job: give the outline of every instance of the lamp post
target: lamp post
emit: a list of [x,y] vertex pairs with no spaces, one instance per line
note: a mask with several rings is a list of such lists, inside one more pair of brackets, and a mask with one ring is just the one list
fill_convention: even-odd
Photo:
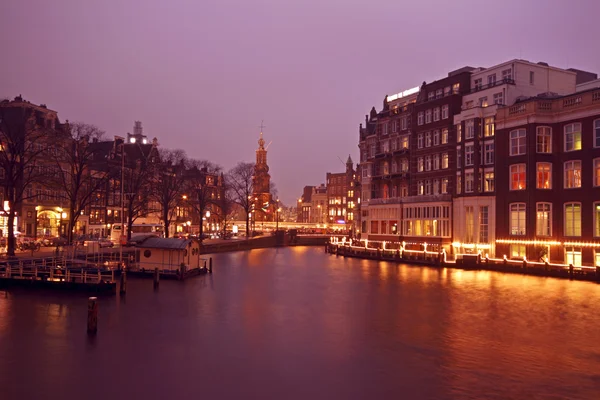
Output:
[[124,172],[125,144],[125,140],[124,138],[121,147],[121,190],[121,210],[120,214],[121,224],[121,230],[119,239],[120,243],[119,244],[120,254],[119,259],[121,268],[123,265],[123,250],[124,242],[123,238],[125,230],[124,223]]

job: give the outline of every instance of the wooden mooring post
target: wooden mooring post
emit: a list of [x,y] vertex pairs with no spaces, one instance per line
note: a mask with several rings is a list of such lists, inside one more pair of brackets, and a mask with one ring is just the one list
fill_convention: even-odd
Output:
[[155,290],[158,289],[159,285],[159,272],[158,268],[155,268],[154,272],[153,285],[153,286]]
[[211,256],[209,259],[209,267],[208,269],[209,273],[212,273],[212,269],[213,261]]
[[89,297],[88,302],[88,311],[87,326],[87,330],[88,334],[94,335],[97,333],[98,311],[97,297]]
[[126,272],[124,269],[121,273],[120,278],[120,291],[119,291],[121,295],[126,294],[127,281],[126,280]]

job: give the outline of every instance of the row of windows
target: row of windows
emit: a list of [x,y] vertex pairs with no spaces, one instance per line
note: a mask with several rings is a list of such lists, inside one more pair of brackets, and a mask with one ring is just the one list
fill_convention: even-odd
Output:
[[440,154],[428,155],[424,157],[418,157],[417,162],[417,172],[429,171],[434,170],[445,169],[449,168],[449,158],[448,153],[442,153]]
[[421,180],[417,182],[417,195],[430,195],[447,194],[449,189],[449,178],[445,177],[440,179],[426,180]]
[[434,121],[438,121],[441,119],[449,119],[449,105],[444,105],[441,107],[436,107],[432,109],[429,109],[425,111],[420,111],[417,116],[417,123],[419,126],[424,124],[430,123]]
[[[564,203],[563,232],[563,236],[576,237],[582,236],[582,208],[581,203],[574,202]],[[536,204],[536,226],[535,228],[537,236],[552,236],[552,204],[541,202]],[[510,235],[526,235],[526,203],[511,203],[509,216],[510,222]],[[600,203],[594,203],[593,208],[593,222],[594,226],[593,233],[594,237],[600,237]]]
[[[480,165],[494,165],[494,154],[495,146],[493,141],[492,141],[482,143],[479,153],[480,153]],[[464,166],[466,167],[474,165],[475,161],[474,153],[475,145],[472,141],[471,143],[466,143],[464,147]],[[461,169],[462,165],[462,148],[459,146],[457,149],[457,168]]]
[[403,131],[408,129],[408,117],[401,117],[403,118],[396,119],[390,122],[385,122],[379,125],[379,130],[382,135],[387,135],[389,132],[389,127],[391,124],[391,133],[395,133],[401,130]]
[[428,92],[427,100],[430,101],[454,94],[458,94],[460,91],[460,83],[456,83],[451,86],[447,86],[442,90],[441,88],[434,91],[432,91]]
[[[493,137],[495,134],[495,122],[494,117],[488,117],[484,118],[483,127],[483,131],[482,133],[483,137]],[[474,139],[475,135],[475,121],[472,119],[465,121],[465,132],[464,140]],[[462,124],[457,124],[456,126],[457,136],[456,140],[459,144],[463,139],[463,135]]]
[[449,139],[449,132],[447,128],[441,130],[435,130],[431,132],[419,133],[417,143],[419,149],[426,147],[436,146],[442,144],[447,144]]
[[[566,189],[582,187],[582,164],[581,160],[571,160],[564,162],[563,175],[563,187]],[[526,164],[514,164],[510,166],[510,190],[525,190],[527,187]],[[552,163],[538,162],[536,165],[536,189],[552,189]],[[593,159],[593,187],[600,187],[600,158]]]
[[[582,127],[581,123],[572,123],[564,126],[564,137],[563,148],[565,152],[581,150],[583,146],[582,133]],[[552,128],[545,126],[536,127],[536,153],[544,153],[548,154],[552,153]],[[518,129],[510,132],[510,155],[513,156],[526,154],[527,150],[526,141],[526,129]],[[600,119],[593,121],[593,147],[600,148]]]
[[[494,171],[490,169],[490,170],[479,171],[479,177],[477,190],[481,193],[482,192],[493,192],[495,189],[495,176]],[[464,172],[465,184],[465,193],[475,193],[475,173],[472,169]],[[462,194],[462,176],[459,174],[457,174],[457,185],[456,190],[457,194]]]

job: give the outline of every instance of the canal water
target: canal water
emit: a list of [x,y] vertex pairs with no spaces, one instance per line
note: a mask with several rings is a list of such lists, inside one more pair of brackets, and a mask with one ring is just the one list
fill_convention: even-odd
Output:
[[0,291],[0,399],[463,399],[600,399],[600,284],[489,272],[428,268],[338,257],[324,254],[323,248],[303,247],[259,250],[214,255],[214,274],[179,282],[161,281],[159,291],[154,291],[150,280],[130,280],[126,297],[103,297],[99,299],[99,331],[93,340],[86,335],[87,296],[53,292]]

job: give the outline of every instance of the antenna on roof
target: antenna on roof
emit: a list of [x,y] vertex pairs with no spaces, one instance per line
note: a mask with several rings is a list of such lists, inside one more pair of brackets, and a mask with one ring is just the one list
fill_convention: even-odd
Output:
[[342,159],[338,156],[337,155],[338,160],[345,166],[346,165]]

